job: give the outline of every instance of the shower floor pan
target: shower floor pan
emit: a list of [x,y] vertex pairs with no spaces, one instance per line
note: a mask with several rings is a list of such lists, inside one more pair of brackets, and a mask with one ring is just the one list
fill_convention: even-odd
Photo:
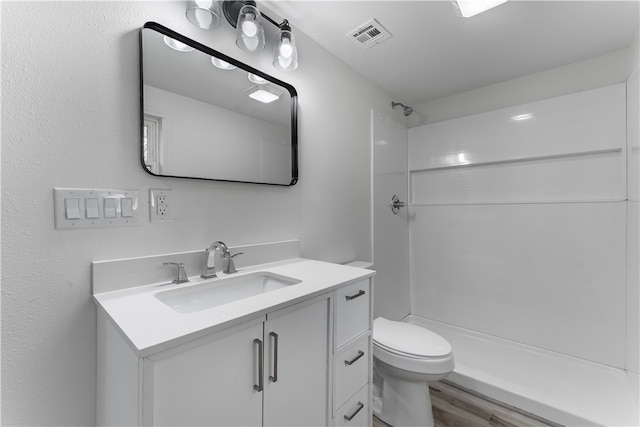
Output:
[[449,341],[453,348],[456,368],[445,380],[463,388],[565,426],[639,426],[639,409],[637,401],[637,384],[632,384],[627,373],[623,370],[544,350],[419,317],[410,315],[404,321],[422,326],[439,334]]

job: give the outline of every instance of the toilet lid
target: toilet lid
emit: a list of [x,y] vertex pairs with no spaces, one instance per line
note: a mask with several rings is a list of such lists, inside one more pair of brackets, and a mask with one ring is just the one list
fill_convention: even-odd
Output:
[[374,319],[373,336],[373,341],[394,352],[407,354],[416,357],[442,357],[450,354],[452,350],[450,344],[443,338],[437,334],[431,331],[419,326],[403,322],[393,321],[380,317]]

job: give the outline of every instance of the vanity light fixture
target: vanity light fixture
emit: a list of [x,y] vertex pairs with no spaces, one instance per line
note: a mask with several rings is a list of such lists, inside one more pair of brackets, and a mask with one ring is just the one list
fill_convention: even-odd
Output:
[[502,4],[508,0],[453,0],[452,3],[457,14],[462,17],[471,17],[495,7]]
[[246,90],[246,92],[250,98],[266,104],[273,102],[280,98],[280,93],[278,93],[269,85],[256,85]]
[[278,41],[275,47],[273,64],[276,69],[287,71],[291,71],[298,68],[297,49],[294,37],[288,22],[286,19],[279,25],[279,34]]
[[186,15],[187,19],[194,25],[203,29],[214,29],[219,27],[221,22],[221,10],[219,0],[196,0],[194,1],[188,1]]
[[246,4],[240,9],[236,25],[236,45],[241,49],[250,53],[262,50],[264,49],[265,43],[264,29],[261,23],[261,15],[257,7],[249,4]]
[[[241,49],[250,53],[261,51],[265,46],[265,39],[264,28],[262,24],[263,19],[279,28],[278,39],[273,54],[273,66],[279,70],[290,71],[297,69],[298,65],[298,55],[295,40],[289,23],[285,18],[281,24],[258,10],[256,1],[252,0],[197,0],[187,2],[187,17],[191,23],[201,28],[214,29],[219,25],[220,8],[230,26],[236,28],[236,45]],[[208,25],[216,22],[216,17],[218,17],[216,25]]]
[[163,38],[165,44],[171,48],[178,51],[183,52],[189,52],[194,50],[194,48],[165,35]]
[[232,70],[237,68],[237,67],[231,64],[216,57],[212,56],[211,59],[212,64],[216,67],[223,70]]

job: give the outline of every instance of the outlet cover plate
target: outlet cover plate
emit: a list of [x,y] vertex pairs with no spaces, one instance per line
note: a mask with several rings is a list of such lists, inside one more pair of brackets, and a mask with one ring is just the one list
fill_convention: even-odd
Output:
[[173,221],[173,208],[172,189],[150,189],[149,194],[150,222],[169,222]]

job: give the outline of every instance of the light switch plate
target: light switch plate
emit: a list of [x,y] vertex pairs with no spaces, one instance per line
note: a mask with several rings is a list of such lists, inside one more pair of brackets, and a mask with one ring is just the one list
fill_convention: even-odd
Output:
[[173,208],[172,189],[150,189],[149,194],[150,222],[173,222]]
[[[139,208],[138,190],[104,189],[60,188],[53,188],[54,200],[54,217],[56,229],[85,228],[122,226],[139,225],[140,221]],[[121,199],[131,199],[131,216],[124,216],[122,212]],[[105,205],[109,206],[108,215],[105,209]]]

